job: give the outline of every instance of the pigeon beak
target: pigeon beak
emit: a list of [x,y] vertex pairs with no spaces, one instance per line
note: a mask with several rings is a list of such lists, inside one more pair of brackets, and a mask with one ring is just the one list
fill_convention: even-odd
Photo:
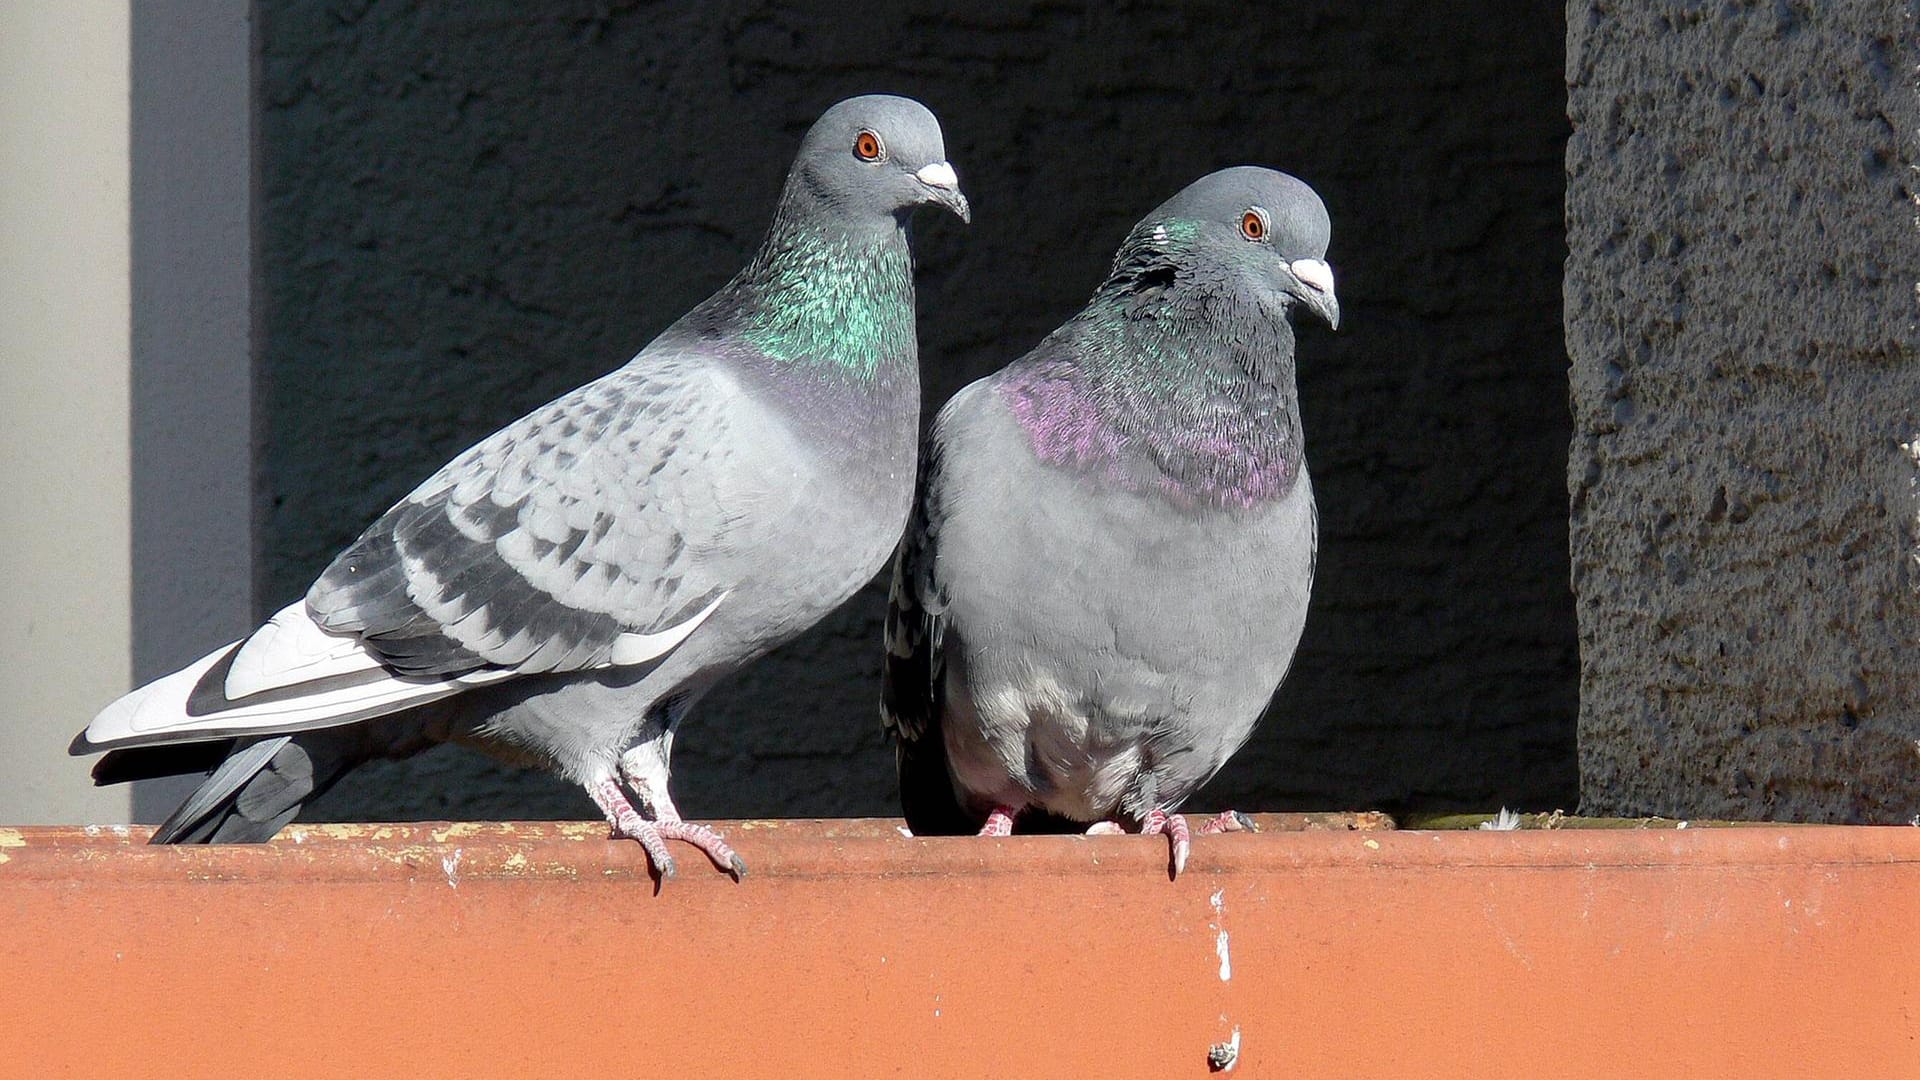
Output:
[[970,207],[967,199],[960,191],[956,172],[949,162],[941,161],[922,166],[913,176],[930,192],[932,201],[949,209],[965,223],[971,223]]
[[1316,259],[1300,259],[1289,263],[1289,271],[1301,287],[1290,291],[1304,306],[1325,321],[1331,329],[1338,329],[1340,317],[1339,306],[1335,293],[1333,271],[1327,262]]

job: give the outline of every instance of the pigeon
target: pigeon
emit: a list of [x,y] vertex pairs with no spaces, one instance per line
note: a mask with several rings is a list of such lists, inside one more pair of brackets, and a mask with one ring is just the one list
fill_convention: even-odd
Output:
[[[1297,390],[1294,321],[1304,316],[1338,328],[1339,311],[1326,254],[1331,222],[1321,199],[1302,181],[1267,168],[1236,167],[1202,177],[1134,226],[1088,305],[1019,360],[960,391],[939,413],[925,443],[915,509],[894,564],[883,665],[882,720],[894,735],[903,812],[912,833],[1008,835],[1021,814],[1088,825],[1094,834],[1131,828],[1170,837],[1173,875],[1188,861],[1190,826],[1176,809],[1241,747],[1290,667],[1305,623],[1317,549],[1317,515],[1306,465]],[[1229,811],[1202,831],[1250,829],[1251,820]]]
[[211,768],[213,772],[154,833],[154,843],[266,841],[353,765],[454,741],[563,775],[583,787],[619,836],[639,841],[662,883],[676,872],[666,839],[690,841],[738,880],[745,864],[715,831],[682,820],[667,790],[673,735],[694,704],[721,679],[816,623],[884,569],[911,508],[919,425],[919,376],[907,217],[925,204],[971,219],[936,118],[923,104],[897,96],[854,97],[828,109],[805,135],[764,239],[743,270],[616,370],[552,401],[461,453],[378,519],[319,576],[308,592],[250,635],[112,703],[76,738],[73,753],[110,750],[93,771],[97,784]]

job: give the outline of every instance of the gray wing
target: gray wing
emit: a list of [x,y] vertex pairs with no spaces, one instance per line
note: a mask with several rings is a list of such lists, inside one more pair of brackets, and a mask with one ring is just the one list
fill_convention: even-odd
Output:
[[307,595],[308,612],[325,630],[356,633],[393,668],[405,674],[449,674],[493,664],[529,673],[574,670],[606,663],[619,635],[673,626],[734,585],[732,560],[751,510],[777,497],[766,479],[740,461],[766,429],[764,415],[726,374],[695,354],[648,355],[543,407],[461,454],[379,519],[320,576]]
[[937,725],[942,677],[941,641],[945,630],[945,602],[935,576],[938,508],[939,450],[931,441],[923,453],[914,508],[895,557],[884,635],[886,653],[882,673],[882,725],[902,741],[922,740]]

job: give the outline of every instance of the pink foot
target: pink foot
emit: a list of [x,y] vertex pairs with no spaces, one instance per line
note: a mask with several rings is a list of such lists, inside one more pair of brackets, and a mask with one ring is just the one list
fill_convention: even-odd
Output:
[[614,837],[632,839],[639,843],[645,851],[650,863],[662,882],[672,880],[677,872],[675,861],[668,851],[664,839],[654,825],[643,818],[633,807],[615,780],[607,779],[594,788],[591,794],[610,822]]
[[1148,812],[1143,820],[1141,831],[1143,835],[1168,835],[1171,845],[1172,876],[1176,877],[1185,869],[1190,852],[1190,833],[1188,824],[1184,816],[1176,813],[1171,815],[1158,807]]
[[661,837],[668,839],[678,839],[692,844],[705,852],[718,868],[730,874],[737,883],[746,876],[746,866],[743,859],[728,845],[720,835],[708,826],[677,820],[655,822],[655,829]]
[[1224,811],[1201,826],[1199,832],[1204,835],[1234,832],[1258,832],[1259,828],[1252,818],[1238,811]]
[[677,866],[665,843],[667,838],[680,839],[692,843],[709,855],[719,867],[732,875],[737,882],[745,875],[745,866],[739,856],[710,828],[677,820],[654,822],[647,821],[630,803],[617,781],[607,778],[589,792],[608,818],[615,836],[634,840],[642,846],[661,882],[672,880],[677,875]]
[[1015,817],[1019,814],[1018,808],[1003,806],[996,806],[977,835],[981,836],[1004,837],[1012,835]]
[[[1190,826],[1184,816],[1156,809],[1149,812],[1142,821],[1141,835],[1167,834],[1171,843],[1172,870],[1175,877],[1185,869],[1190,852]],[[1230,832],[1258,832],[1258,826],[1249,816],[1235,811],[1226,811],[1207,821],[1199,830],[1203,835]],[[1094,823],[1087,828],[1086,835],[1119,835],[1127,833],[1125,827],[1117,822],[1109,820]]]

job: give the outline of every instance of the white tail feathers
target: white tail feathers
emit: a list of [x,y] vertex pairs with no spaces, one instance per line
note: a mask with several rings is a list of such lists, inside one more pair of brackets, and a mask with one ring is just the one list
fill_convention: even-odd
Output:
[[[291,732],[342,725],[412,707],[516,676],[513,668],[487,668],[452,676],[404,676],[391,671],[355,636],[330,633],[313,622],[300,602],[281,610],[248,640],[221,648],[175,673],[130,692],[100,712],[85,731],[86,742],[95,748]],[[703,623],[729,594],[724,592],[697,614],[671,627],[651,633],[625,633],[615,640],[606,666],[626,666],[654,660],[675,649]],[[222,687],[229,705],[195,713],[188,711],[198,685],[238,645]]]
[[225,679],[226,697],[236,700],[266,691],[333,676],[381,669],[382,661],[355,636],[331,633],[321,628],[307,613],[304,602],[297,602],[282,609],[242,644]]
[[510,669],[487,669],[452,677],[401,677],[381,669],[357,681],[338,682],[315,688],[314,692],[239,704],[227,709],[195,715],[188,711],[188,702],[200,681],[228,650],[224,648],[171,675],[131,692],[102,711],[87,728],[86,740],[94,748],[259,734],[281,733],[335,726],[390,713],[514,676]]

